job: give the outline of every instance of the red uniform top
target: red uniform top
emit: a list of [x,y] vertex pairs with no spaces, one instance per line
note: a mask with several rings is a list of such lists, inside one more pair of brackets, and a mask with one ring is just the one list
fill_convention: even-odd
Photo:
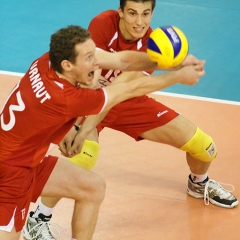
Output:
[[[141,134],[149,130],[162,126],[170,121],[178,115],[176,112],[151,98],[146,95],[133,98],[120,103],[113,107],[97,127],[99,133],[106,127],[122,132],[129,135],[137,141],[142,139]],[[119,26],[120,18],[118,12],[113,10],[109,10],[104,12],[103,12],[93,18],[88,28],[95,43],[98,48],[111,52],[115,52],[125,50],[136,50],[145,52],[147,47],[147,42],[150,34],[153,30],[149,28],[145,35],[141,39],[134,41],[126,41],[120,31]],[[121,73],[120,71],[106,70],[102,70],[102,78],[99,82],[101,86],[108,85],[115,77]],[[160,116],[158,114],[162,112],[165,113]],[[145,72],[144,72],[146,74],[150,74]]]
[[[125,40],[119,28],[119,24],[120,18],[118,12],[114,10],[109,10],[104,12],[103,12],[93,18],[89,25],[88,29],[91,34],[91,36],[97,47],[106,51],[113,52],[118,52],[124,50],[136,50],[146,52],[147,43],[150,33],[153,31],[150,27],[142,39],[130,42]],[[118,70],[102,70],[102,78],[99,82],[101,86],[105,86],[111,83],[114,79],[117,76],[122,72]],[[153,72],[143,72],[148,75]]]
[[96,114],[102,111],[106,104],[107,98],[104,89],[94,90],[76,87],[67,81],[58,77],[52,68],[49,59],[49,54],[47,53],[35,60],[24,76],[12,91],[3,108],[0,114],[1,121],[0,136],[0,161],[10,165],[29,167],[33,167],[40,163],[47,151],[50,143],[59,143],[75,122],[77,117]]

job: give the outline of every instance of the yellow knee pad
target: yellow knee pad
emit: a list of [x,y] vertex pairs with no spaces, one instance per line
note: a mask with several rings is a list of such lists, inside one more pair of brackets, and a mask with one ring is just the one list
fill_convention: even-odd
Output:
[[95,165],[99,154],[100,146],[97,142],[93,141],[85,140],[82,149],[81,153],[78,154],[71,158],[68,158],[68,160],[86,169],[91,170],[94,166]]
[[192,138],[184,145],[180,148],[182,150],[187,152],[194,158],[204,162],[209,162],[213,160],[216,156],[217,154],[217,150],[212,138],[208,135],[198,128],[197,128],[196,132]]

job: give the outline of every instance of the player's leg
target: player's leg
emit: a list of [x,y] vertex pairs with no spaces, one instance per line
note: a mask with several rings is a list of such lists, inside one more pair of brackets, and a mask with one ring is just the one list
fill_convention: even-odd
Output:
[[220,184],[213,180],[208,178],[207,172],[212,160],[216,157],[217,153],[216,147],[211,137],[198,128],[181,115],[179,115],[168,123],[163,126],[149,130],[141,134],[140,136],[145,139],[170,145],[180,149],[186,152],[186,157],[191,173],[189,176],[187,192],[190,195],[197,198],[204,198],[206,205],[209,201],[215,205],[227,208],[232,208],[238,206],[238,200],[228,191],[223,188]]
[[13,228],[11,232],[8,232],[4,230],[1,230],[1,227],[0,230],[0,239],[9,240],[19,240],[20,236],[20,233],[22,232],[16,232],[15,228]]
[[[100,149],[100,146],[98,142],[98,134],[97,129],[94,129],[88,136],[84,143],[81,153],[71,158],[66,159],[86,169],[91,170],[95,165],[96,164]],[[35,212],[36,218],[39,213],[44,213],[49,215],[51,214],[54,207],[60,199],[58,198],[51,198],[43,197],[42,196],[40,205],[37,208]],[[49,209],[44,208],[46,205]]]
[[[97,219],[99,207],[104,195],[103,190],[105,187],[103,180],[93,173],[80,167],[77,167],[64,159],[59,160],[50,177],[42,193],[43,199],[50,199],[50,204],[53,199],[59,199],[62,197],[71,198],[75,199],[74,213],[72,219],[72,229],[73,237],[77,239],[89,239],[93,232]],[[45,216],[42,212],[37,209],[38,217],[33,217],[34,212],[31,212],[24,230],[24,235],[26,239],[31,239],[32,237],[36,237],[40,234],[47,239],[55,239],[50,229],[48,223],[50,220],[52,215]],[[57,183],[60,178],[64,178],[64,183]],[[46,202],[43,209],[49,207],[49,202]],[[85,174],[81,174],[83,170]],[[88,177],[89,174],[92,177]],[[34,226],[38,225],[37,228]],[[34,228],[33,231],[30,229]],[[70,177],[65,177],[70,175]],[[70,163],[70,167],[68,167]]]
[[91,239],[96,223],[100,206],[103,200],[105,192],[105,184],[104,180],[94,173],[83,168],[77,167],[73,164],[63,159],[59,159],[43,189],[41,195],[48,197],[64,197],[68,198],[75,199],[75,206],[72,221],[72,227],[73,237],[77,239]]
[[[62,197],[71,198],[75,200],[75,208],[79,212],[74,212],[72,224],[73,234],[74,238],[79,239],[91,239],[96,222],[99,209],[99,207],[104,197],[105,188],[105,184],[104,180],[92,172],[76,166],[76,165],[64,159],[59,159],[55,165],[52,164],[56,158],[49,156],[43,160],[38,169],[38,176],[36,186],[34,202],[41,193],[45,197],[61,198]],[[33,212],[31,212],[24,230],[24,237],[27,239],[39,238],[37,239],[56,239],[49,232],[49,219],[44,217],[40,214],[37,219],[32,217]]]
[[[86,169],[90,170],[95,166],[98,156],[100,149],[100,147],[98,143],[98,134],[96,129],[90,133],[88,137],[84,143],[81,153],[68,160]],[[33,226],[36,222],[34,218],[36,218],[38,222],[38,225],[41,221],[44,225],[45,233],[47,233],[48,237],[48,239],[55,239],[53,234],[49,227],[49,225],[45,222],[49,222],[52,216],[52,215],[54,208],[60,199],[61,198],[55,197],[41,197],[39,201],[39,203],[35,211],[30,213],[29,218],[29,222]],[[26,223],[26,227],[27,225],[28,223]],[[44,235],[44,233],[41,234]]]
[[[171,120],[171,121],[164,125],[147,131],[141,134],[140,136],[145,139],[156,142],[167,144],[180,149],[183,146],[195,135],[197,128],[197,127],[181,115],[178,115],[178,116]],[[213,158],[205,161],[205,160],[200,161],[202,160],[196,161],[198,160],[191,155],[190,155],[188,151],[186,149],[186,155],[187,161],[191,171],[192,172],[199,175],[204,174],[207,172]],[[216,157],[216,153],[214,153],[215,155]],[[211,144],[211,142],[208,143]]]
[[[139,98],[131,99],[119,104],[110,110],[111,119],[107,116],[101,123],[102,127],[108,127],[125,133],[137,140],[145,139],[170,145],[180,149],[186,152],[187,161],[191,171],[188,184],[188,193],[195,197],[200,197],[204,198],[205,195],[211,195],[211,203],[224,207],[229,208],[235,207],[238,203],[237,199],[229,192],[221,187],[217,182],[208,178],[207,171],[212,161],[217,154],[215,145],[211,137],[206,134],[185,118],[169,108],[151,98],[145,96]],[[202,192],[199,196],[189,189],[200,191]],[[216,196],[213,196],[212,191],[216,192]],[[112,119],[117,119],[114,121],[110,121]]]

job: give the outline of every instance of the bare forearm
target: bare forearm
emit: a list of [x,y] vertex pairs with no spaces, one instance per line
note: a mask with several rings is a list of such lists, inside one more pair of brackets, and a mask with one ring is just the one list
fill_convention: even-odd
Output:
[[[133,71],[152,70],[163,70],[163,68],[158,66],[159,65],[155,62],[152,62],[149,58],[147,54],[148,53],[140,52],[128,51],[128,53],[127,53],[124,51],[117,53],[120,55],[120,59],[124,59],[121,61],[125,63],[121,65],[125,66],[123,67],[125,68],[121,70],[128,71]],[[124,61],[126,54],[128,54],[128,61]]]
[[164,69],[162,67],[158,66],[158,64],[151,61],[147,53],[127,50],[115,53],[111,53],[104,51],[102,51],[98,50],[97,52],[96,50],[96,55],[99,60],[99,64],[101,69],[109,69],[125,71],[134,71],[155,70],[160,70]]
[[192,55],[188,55],[181,65],[177,66],[179,67],[171,68],[166,68],[164,63],[160,62],[156,63],[151,61],[147,53],[145,52],[133,51],[127,50],[115,53],[110,53],[102,50],[102,51],[98,50],[97,52],[96,50],[96,55],[99,60],[99,64],[101,69],[109,69],[125,71],[140,71],[153,70],[151,71],[160,70],[175,70],[187,65],[193,65],[202,64],[200,63],[202,62]]
[[113,107],[114,105],[118,103],[134,97],[141,96],[161,89],[165,88],[174,84],[177,83],[177,79],[178,78],[174,77],[174,72],[168,74],[160,76],[159,75],[153,76],[146,76],[138,78],[136,78],[133,80],[123,83],[125,82],[115,82],[108,86],[106,88],[107,93],[108,97],[108,103],[105,109],[109,109]]
[[147,94],[168,87],[177,83],[180,83],[190,85],[196,84],[199,80],[201,76],[202,76],[206,73],[202,68],[202,66],[187,66],[180,69],[181,70],[174,71],[164,74],[141,77],[125,83],[121,83],[111,84],[105,88],[108,96],[108,102],[105,109],[107,110],[109,109],[118,103],[127,100],[127,99]]
[[81,127],[76,136],[76,138],[80,138],[85,139],[90,133],[103,119],[106,115],[107,115],[108,111],[105,111],[97,115],[91,115],[86,118]]

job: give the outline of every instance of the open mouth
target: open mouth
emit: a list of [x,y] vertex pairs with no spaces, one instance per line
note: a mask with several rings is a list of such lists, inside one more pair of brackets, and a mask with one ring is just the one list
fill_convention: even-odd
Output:
[[88,75],[91,79],[94,75],[94,71],[93,71],[89,73]]
[[144,27],[133,27],[136,32],[140,32],[143,31]]

